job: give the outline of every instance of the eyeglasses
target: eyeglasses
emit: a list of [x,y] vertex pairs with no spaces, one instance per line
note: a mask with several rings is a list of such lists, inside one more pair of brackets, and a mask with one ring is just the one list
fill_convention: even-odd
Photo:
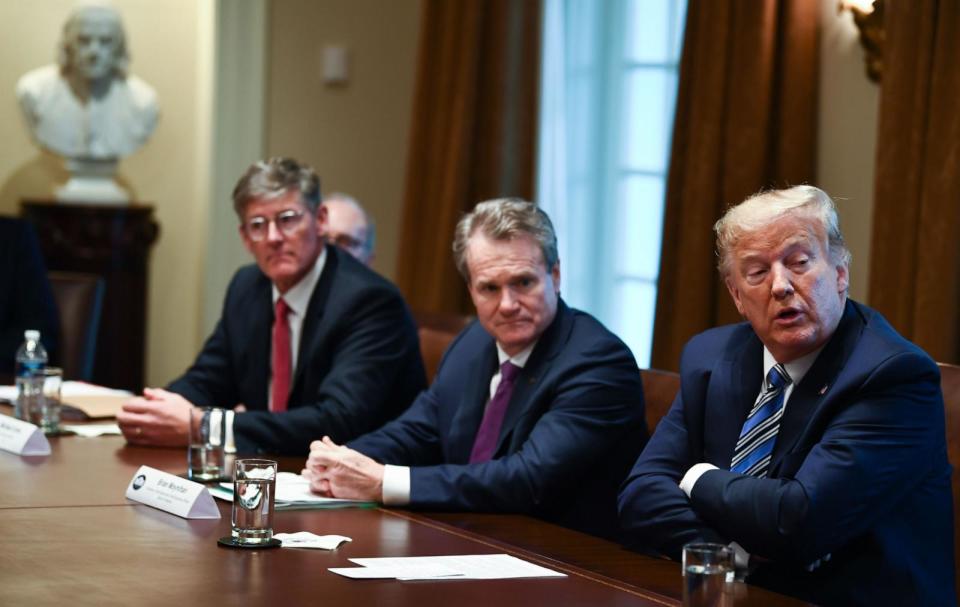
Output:
[[342,233],[328,233],[328,240],[333,244],[349,251],[363,251],[365,243],[362,241],[348,234]]
[[280,212],[275,215],[272,220],[268,218],[263,216],[256,216],[248,220],[243,226],[244,230],[251,241],[258,242],[267,238],[269,229],[269,225],[271,221],[275,224],[278,231],[287,237],[293,236],[301,225],[305,212],[302,210],[291,210],[293,209]]

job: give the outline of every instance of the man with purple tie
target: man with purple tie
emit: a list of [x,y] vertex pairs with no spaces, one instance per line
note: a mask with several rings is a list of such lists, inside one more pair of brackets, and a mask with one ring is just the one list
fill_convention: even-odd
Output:
[[385,504],[429,509],[526,513],[607,538],[616,534],[616,490],[646,440],[642,385],[633,356],[622,342],[588,314],[567,307],[559,296],[560,272],[555,233],[547,215],[533,204],[513,198],[482,202],[457,225],[453,248],[458,269],[465,279],[479,318],[457,337],[446,352],[434,382],[400,418],[341,447],[328,438],[313,443],[304,474],[310,477],[313,490],[323,495],[380,501]]

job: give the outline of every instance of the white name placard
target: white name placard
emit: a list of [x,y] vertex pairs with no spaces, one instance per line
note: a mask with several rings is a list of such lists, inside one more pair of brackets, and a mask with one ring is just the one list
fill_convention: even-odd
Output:
[[126,491],[127,498],[188,519],[217,519],[221,517],[213,498],[204,485],[146,466],[141,466],[135,474]]
[[38,426],[15,418],[0,415],[0,449],[20,455],[49,455],[51,451],[49,442]]

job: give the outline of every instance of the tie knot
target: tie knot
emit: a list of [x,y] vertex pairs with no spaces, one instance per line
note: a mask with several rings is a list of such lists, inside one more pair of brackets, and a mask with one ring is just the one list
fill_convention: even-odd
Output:
[[769,371],[766,378],[768,386],[772,389],[781,389],[792,382],[784,367],[780,364],[776,364]]
[[280,318],[285,317],[291,309],[285,300],[281,297],[277,299],[275,306],[275,317]]
[[507,360],[500,366],[501,378],[501,382],[513,382],[520,373],[521,367],[518,366]]

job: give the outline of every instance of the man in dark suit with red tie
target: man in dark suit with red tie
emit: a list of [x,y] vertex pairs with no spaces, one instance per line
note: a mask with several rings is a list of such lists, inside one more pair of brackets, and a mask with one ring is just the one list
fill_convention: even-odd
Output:
[[560,298],[560,269],[554,232],[548,216],[533,204],[511,198],[483,202],[459,222],[453,247],[458,267],[465,278],[479,318],[457,337],[445,354],[434,382],[399,419],[342,447],[328,437],[314,444],[304,472],[316,492],[330,496],[381,501],[386,504],[430,509],[529,513],[551,521],[609,538],[616,532],[615,499],[617,488],[647,438],[640,373],[627,346],[588,314],[569,308]]
[[402,297],[393,285],[337,247],[325,245],[326,211],[320,204],[319,180],[313,169],[288,158],[275,158],[253,164],[236,185],[233,196],[243,242],[257,262],[238,271],[229,285],[221,319],[191,368],[165,389],[149,389],[125,405],[117,420],[129,443],[147,445],[186,445],[190,406],[211,406],[235,409],[228,415],[239,453],[306,454],[311,440],[327,435],[346,441],[374,429],[401,413],[426,383],[415,326]]

